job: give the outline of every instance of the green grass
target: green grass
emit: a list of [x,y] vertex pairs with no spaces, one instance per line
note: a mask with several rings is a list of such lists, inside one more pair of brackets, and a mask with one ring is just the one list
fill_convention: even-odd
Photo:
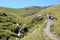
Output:
[[[0,7],[0,15],[1,13],[5,13],[9,16],[8,17],[4,16],[6,17],[0,16],[0,19],[1,17],[0,21],[2,21],[0,24],[0,35],[9,35],[13,34],[16,35],[14,32],[14,31],[17,27],[16,28],[16,24],[11,23],[12,21],[16,22],[18,22],[22,23],[22,28],[27,27],[28,28],[28,32],[25,34],[24,38],[21,38],[21,40],[51,40],[48,36],[43,33],[43,30],[45,26],[45,24],[44,20],[39,22],[36,22],[32,24],[31,22],[33,18],[38,16],[41,15],[47,14],[50,13],[59,20],[54,21],[54,26],[51,27],[51,32],[55,34],[56,35],[58,35],[56,36],[60,38],[60,32],[59,34],[60,30],[60,5],[56,5],[54,6],[51,7],[51,5],[48,9],[48,7],[43,8],[45,7],[37,7],[35,6],[22,8],[10,8]],[[39,12],[37,13],[36,14],[25,17],[24,18],[25,15],[33,13],[34,12]],[[19,39],[18,37],[11,36],[13,37],[9,40],[15,40],[16,38]],[[11,18],[11,21],[9,22],[7,22],[5,21],[9,18]],[[5,30],[2,28],[7,28]],[[45,18],[45,17],[44,16],[44,18]],[[9,25],[10,24],[12,25]],[[24,25],[25,24],[27,25]],[[9,26],[6,26],[7,25]],[[11,32],[11,30],[12,30],[12,31]]]
[[30,7],[20,8],[12,8],[0,7],[0,9],[3,9],[9,12],[15,13],[16,15],[23,16],[29,14],[30,14],[33,13],[31,14],[35,13],[39,12],[39,11],[44,9],[50,6],[45,7],[33,6],[28,6]]
[[[27,36],[26,36],[22,39],[20,40],[50,40],[50,38],[48,38],[45,34],[44,36],[43,29],[45,25],[45,23],[41,23],[43,24],[39,24],[35,25],[35,27],[32,26],[30,34],[29,32]],[[33,31],[33,29],[34,29],[34,30]]]
[[[39,15],[42,13],[43,16],[45,14],[51,13],[53,17],[56,17],[59,20],[53,21],[54,22],[54,26],[51,27],[51,32],[56,35],[57,37],[60,38],[60,33],[59,32],[60,32],[60,25],[59,24],[60,24],[60,8],[59,7],[60,7],[60,5],[56,5],[49,8],[48,8],[42,11],[41,11],[35,15],[32,15],[35,16],[35,17]],[[34,29],[31,31],[31,33],[28,33],[28,35],[24,37],[23,39],[20,40],[51,40],[48,36],[43,33],[42,29],[43,30],[44,26],[42,26],[42,25],[45,25],[43,24],[38,27],[38,23],[37,26],[36,26],[37,28],[35,28],[35,26],[34,27],[32,26],[32,28],[31,29]],[[41,26],[41,27],[40,27]],[[35,29],[35,30],[34,30]]]

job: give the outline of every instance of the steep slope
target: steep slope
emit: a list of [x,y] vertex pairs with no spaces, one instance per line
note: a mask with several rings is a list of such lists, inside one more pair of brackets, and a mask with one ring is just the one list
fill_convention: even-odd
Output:
[[51,32],[52,32],[58,36],[60,37],[59,35],[60,33],[59,34],[60,30],[60,24],[59,26],[60,22],[59,23],[60,19],[60,7],[59,9],[60,5],[60,4],[53,6],[42,11],[37,14],[36,15],[36,16],[40,14],[41,12],[44,16],[45,13],[45,15],[49,13],[54,17],[58,19],[55,21],[53,22],[55,22],[53,27],[51,27]]
[[[14,22],[16,21],[16,22],[21,22],[24,25],[22,26],[24,28],[24,27],[27,27],[28,30],[28,32],[25,34],[24,38],[21,38],[21,40],[51,40],[48,36],[43,33],[43,29],[45,27],[45,22],[44,22],[45,20],[43,20],[42,21],[40,20],[40,21],[37,21],[35,20],[36,22],[32,23],[32,21],[34,18],[39,17],[41,14],[45,18],[44,15],[46,16],[46,14],[51,13],[53,15],[53,17],[56,17],[58,19],[55,21],[56,23],[54,23],[54,26],[51,27],[51,32],[57,35],[58,37],[60,37],[59,35],[60,35],[59,31],[60,32],[60,27],[59,27],[60,25],[59,24],[60,24],[59,20],[60,21],[59,17],[60,18],[59,12],[60,13],[60,8],[59,7],[60,7],[60,4],[59,5],[55,5],[55,6],[50,7],[46,9],[43,8],[44,10],[40,10],[40,7],[38,7],[36,8],[36,7],[32,7],[30,8],[30,7],[27,7],[27,8],[22,8],[23,9],[5,8],[3,7],[3,8],[0,8],[0,13],[5,13],[14,20]],[[36,10],[38,13],[35,14],[34,15],[30,15],[31,16],[25,17],[25,18],[21,16],[24,16],[28,14],[28,15],[31,14],[31,11],[32,13],[35,13]],[[6,30],[8,33],[5,34],[10,34],[11,33],[11,30],[8,30],[8,31]],[[14,26],[16,28],[16,25],[15,24],[14,25],[12,25],[12,27]],[[8,24],[9,22],[8,23],[4,23],[4,24]],[[3,17],[3,20],[5,17]],[[15,40],[15,38],[12,39]],[[40,12],[38,12],[40,10]],[[7,19],[8,17],[6,17]],[[14,33],[13,31],[12,33]],[[14,28],[11,28],[14,29]],[[22,13],[20,14],[20,13]],[[2,17],[1,17],[2,18]],[[0,25],[1,26],[1,25]],[[10,32],[10,33],[9,32]],[[1,34],[2,34],[2,33]]]
[[[59,9],[60,5],[60,4],[56,5],[55,5],[46,9],[41,11],[31,17],[37,17],[42,15],[43,16],[47,16],[45,15],[49,13],[55,18],[57,18],[57,20],[53,20],[54,24],[53,25],[55,26],[49,27],[52,29],[50,31],[58,37],[60,38],[60,7]],[[45,23],[44,21],[41,26],[40,22],[38,25],[40,26],[34,26],[38,28],[34,28],[36,29],[34,30],[22,39],[20,40],[28,40],[26,39],[31,40],[52,40],[48,37],[46,36],[48,35],[44,35],[43,31],[42,31],[45,26]],[[42,26],[43,24],[44,26]],[[32,26],[32,28],[33,28],[33,27]]]
[[[20,15],[16,13],[22,13],[20,12],[22,10],[22,12],[24,12],[25,13],[26,12],[27,13],[26,10],[27,8],[23,8],[24,9],[4,8],[4,7],[0,7],[0,38],[1,36],[10,36],[10,35],[15,35],[16,36],[16,33],[14,32],[16,29],[18,27],[16,26],[16,22],[19,22],[23,24],[27,24],[25,23],[27,20],[30,21],[28,20],[29,19],[31,20],[31,17],[30,18],[23,18],[23,17],[21,17],[22,15],[21,14]],[[28,10],[30,11],[30,10],[33,10],[32,12],[35,10],[35,11],[37,11],[37,9],[35,9],[34,6],[33,9],[32,8],[28,8]],[[40,9],[38,9],[39,11]],[[25,15],[24,13],[23,15]],[[33,9],[34,9],[34,10]],[[25,12],[24,11],[25,11]],[[20,16],[21,15],[21,16]],[[25,20],[24,20],[25,19]]]
[[[17,28],[16,23],[19,22],[21,23],[20,18],[22,18],[18,16],[13,13],[7,11],[2,9],[0,9],[0,40],[2,36],[2,39],[5,35],[5,37],[8,36],[10,37],[11,36],[15,37],[14,36],[16,37],[17,36],[15,32],[14,32],[16,29]],[[19,20],[19,21],[18,22],[18,20]]]

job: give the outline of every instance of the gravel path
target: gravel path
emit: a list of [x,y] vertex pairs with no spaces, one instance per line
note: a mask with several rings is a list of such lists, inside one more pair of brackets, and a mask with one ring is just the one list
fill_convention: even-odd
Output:
[[43,32],[53,40],[58,40],[60,39],[55,36],[57,35],[52,34],[50,31],[50,26],[52,25],[52,21],[50,20],[48,20],[46,26],[43,31],[45,31]]

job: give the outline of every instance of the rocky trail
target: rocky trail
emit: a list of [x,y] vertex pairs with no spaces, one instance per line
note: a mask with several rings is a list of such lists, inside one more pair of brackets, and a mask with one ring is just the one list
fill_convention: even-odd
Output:
[[48,19],[47,22],[46,26],[43,31],[44,31],[45,34],[53,40],[60,40],[60,39],[56,37],[56,35],[50,32],[50,26],[52,25],[52,21]]

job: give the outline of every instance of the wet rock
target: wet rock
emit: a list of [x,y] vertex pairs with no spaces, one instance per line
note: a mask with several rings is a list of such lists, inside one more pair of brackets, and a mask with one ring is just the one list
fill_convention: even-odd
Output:
[[28,29],[26,27],[22,30],[25,32],[28,32]]
[[21,32],[22,34],[26,34],[24,33],[28,32],[28,28],[26,27],[22,29]]

